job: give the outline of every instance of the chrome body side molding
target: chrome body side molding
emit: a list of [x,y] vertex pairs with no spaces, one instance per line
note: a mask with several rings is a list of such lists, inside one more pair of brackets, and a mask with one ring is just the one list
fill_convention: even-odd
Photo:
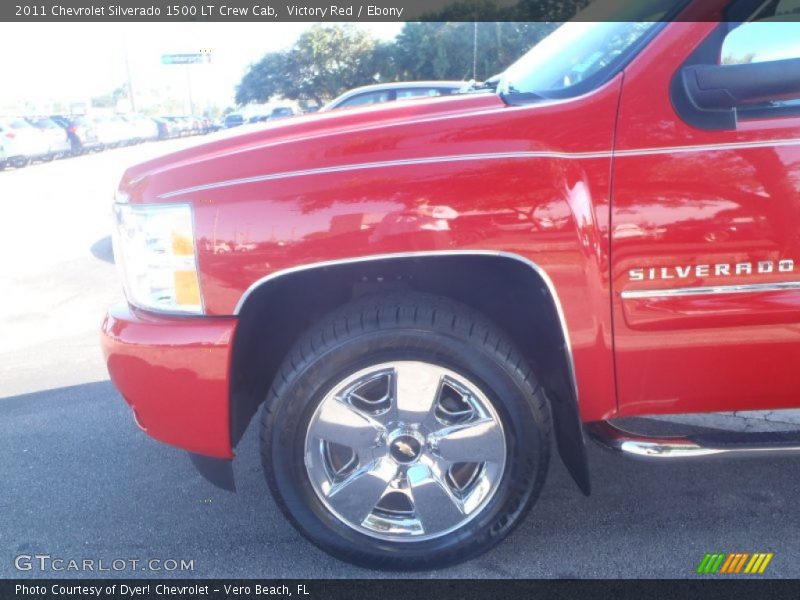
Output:
[[665,289],[631,290],[625,290],[621,292],[622,299],[629,299],[664,298],[686,296],[713,295],[768,292],[792,290],[800,290],[800,282],[776,282],[760,284],[748,284],[713,286],[689,287]]

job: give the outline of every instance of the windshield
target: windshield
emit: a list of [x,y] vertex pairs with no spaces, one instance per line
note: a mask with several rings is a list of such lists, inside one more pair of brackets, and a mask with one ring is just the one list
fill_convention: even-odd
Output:
[[591,84],[603,80],[616,69],[617,64],[634,45],[657,25],[653,22],[568,22],[561,26],[534,47],[514,64],[503,74],[498,90],[503,97],[561,98],[584,93]]

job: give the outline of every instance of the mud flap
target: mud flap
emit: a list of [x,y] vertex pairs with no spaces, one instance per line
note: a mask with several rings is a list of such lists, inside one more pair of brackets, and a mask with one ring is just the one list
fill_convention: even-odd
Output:
[[198,472],[209,482],[218,487],[227,491],[236,492],[235,482],[231,460],[219,459],[193,453],[189,452],[189,456],[192,463]]
[[554,428],[558,451],[563,463],[583,494],[589,496],[591,492],[591,485],[588,464],[588,460],[583,427],[575,402],[567,401],[551,393],[551,397],[554,401],[551,404],[554,420]]

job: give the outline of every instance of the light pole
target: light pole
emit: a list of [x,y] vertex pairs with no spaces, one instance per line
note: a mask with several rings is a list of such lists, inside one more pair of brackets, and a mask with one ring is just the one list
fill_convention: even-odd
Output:
[[211,56],[210,52],[201,52],[199,53],[190,53],[162,54],[161,59],[162,64],[169,65],[181,65],[185,66],[187,94],[189,113],[194,115],[194,108],[192,94],[191,69],[191,65],[201,63],[211,63]]

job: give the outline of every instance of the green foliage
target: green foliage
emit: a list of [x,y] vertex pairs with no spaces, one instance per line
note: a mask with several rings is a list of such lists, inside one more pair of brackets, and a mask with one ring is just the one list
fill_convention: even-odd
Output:
[[425,21],[463,21],[543,22],[566,21],[571,19],[579,12],[589,4],[590,0],[516,0],[512,3],[505,0],[449,0],[441,3],[443,7],[422,15],[418,20]]
[[294,45],[288,51],[269,53],[257,63],[252,65],[237,88],[236,100],[239,104],[268,101],[273,95],[320,104],[348,89],[377,81],[392,61],[387,59],[385,45],[381,44],[368,33],[349,25],[331,26],[315,25],[303,33]]
[[[438,79],[471,79],[484,80],[502,71],[555,28],[557,24],[536,22],[482,22],[478,23],[456,22],[411,22],[406,24],[394,44],[399,79],[411,80]],[[472,51],[477,32],[477,57]],[[475,70],[473,74],[473,62],[475,58]]]
[[[538,21],[566,21],[571,19],[578,13],[589,5],[592,0],[519,0],[503,13],[503,20]],[[608,2],[604,5],[597,3],[605,11],[619,10],[619,5],[613,2]]]
[[91,106],[95,108],[112,108],[116,107],[118,101],[128,96],[127,87],[123,85],[120,85],[111,92],[100,96],[91,97]]
[[250,103],[268,101],[271,97],[284,94],[284,80],[289,76],[288,69],[288,60],[285,53],[276,52],[267,54],[258,62],[251,66],[236,89],[236,103],[242,105]]
[[[348,25],[327,26],[316,25],[303,33],[295,44],[286,51],[269,53],[250,67],[237,88],[236,103],[265,102],[276,96],[319,105],[349,89],[378,82],[397,81],[453,79],[457,80],[486,79],[500,72],[556,27],[557,23],[535,22],[435,22],[408,22],[394,42],[381,43],[367,33]],[[477,33],[477,56],[472,52]]]
[[740,57],[736,58],[730,55],[726,55],[721,61],[721,64],[746,64],[751,63],[755,57],[755,52],[751,52]]

